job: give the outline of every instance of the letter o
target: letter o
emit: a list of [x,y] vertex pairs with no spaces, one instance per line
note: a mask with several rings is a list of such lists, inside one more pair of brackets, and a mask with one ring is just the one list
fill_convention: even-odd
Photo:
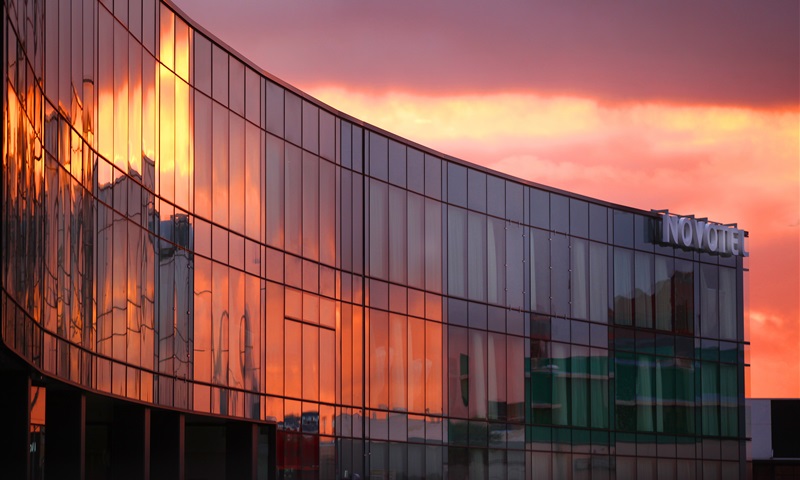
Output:
[[706,242],[707,247],[710,252],[716,252],[718,248],[718,227],[709,225],[707,228],[706,233],[707,237]]
[[685,217],[681,217],[679,223],[680,238],[680,242],[683,246],[687,247],[691,247],[692,243],[693,231],[692,223],[691,219]]

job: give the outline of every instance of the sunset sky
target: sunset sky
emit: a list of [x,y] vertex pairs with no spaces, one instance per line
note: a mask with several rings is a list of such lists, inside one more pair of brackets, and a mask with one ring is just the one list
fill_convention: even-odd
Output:
[[239,0],[174,0],[187,15],[261,68],[341,111],[436,150],[528,180],[641,209],[664,209],[738,225],[749,231],[749,289],[752,397],[800,397],[800,1],[701,1],[543,1],[409,0],[401,2],[366,0],[311,1]]

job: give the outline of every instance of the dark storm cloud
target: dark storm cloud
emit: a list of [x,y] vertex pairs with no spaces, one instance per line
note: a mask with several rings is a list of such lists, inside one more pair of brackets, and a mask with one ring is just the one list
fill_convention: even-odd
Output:
[[739,105],[763,107],[796,107],[800,101],[800,3],[793,0],[760,2],[731,0],[707,1],[516,1],[508,2],[415,0],[405,1],[332,1],[220,2],[216,0],[182,1],[177,3],[191,17],[266,70],[287,81],[297,85],[338,84],[366,90],[396,89],[430,94],[503,91],[522,91],[586,96],[612,102],[645,101]]

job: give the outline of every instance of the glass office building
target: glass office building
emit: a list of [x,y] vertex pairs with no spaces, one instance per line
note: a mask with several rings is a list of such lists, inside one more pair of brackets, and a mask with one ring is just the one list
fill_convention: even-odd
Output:
[[[23,478],[138,476],[181,478],[405,478],[730,479],[745,475],[744,382],[744,258],[722,250],[664,243],[661,213],[624,207],[517,179],[435,152],[336,111],[250,64],[167,2],[152,0],[3,1],[2,323],[3,464]],[[726,225],[681,220],[679,235],[706,230],[705,244],[724,242]]]

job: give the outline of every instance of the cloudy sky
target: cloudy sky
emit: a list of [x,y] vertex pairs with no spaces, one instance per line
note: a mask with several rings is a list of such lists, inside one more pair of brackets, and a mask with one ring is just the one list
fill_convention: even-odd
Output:
[[344,112],[442,152],[536,182],[643,209],[664,208],[725,223],[736,222],[750,232],[749,282],[752,397],[800,396],[800,3],[793,1],[758,2],[735,0],[618,1],[614,2],[510,0],[502,3],[471,0],[409,0],[401,2],[366,0],[235,0],[174,0],[188,16],[263,69]]

